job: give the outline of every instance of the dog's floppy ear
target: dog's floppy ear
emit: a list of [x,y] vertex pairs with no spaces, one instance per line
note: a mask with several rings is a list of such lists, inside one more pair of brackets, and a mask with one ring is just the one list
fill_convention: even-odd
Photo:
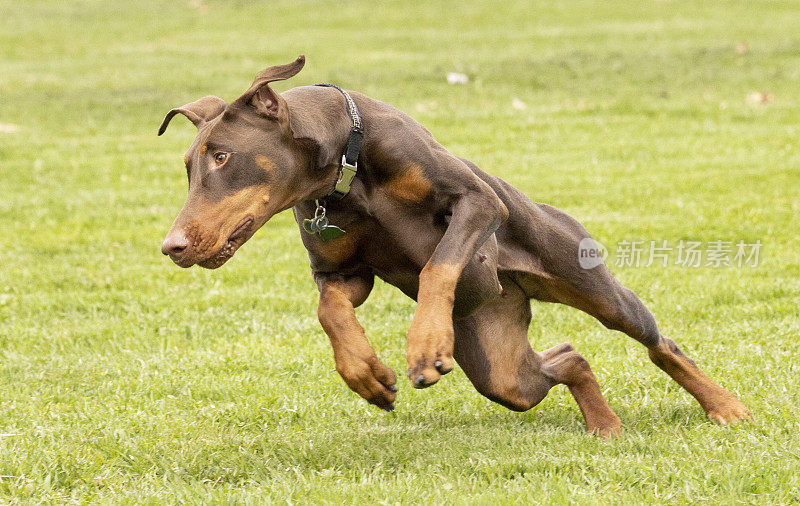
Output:
[[342,148],[347,141],[351,126],[349,118],[346,112],[344,100],[338,91],[328,88],[305,87],[297,89],[300,98],[295,99],[300,105],[288,109],[290,120],[289,124],[292,135],[295,140],[305,147],[306,151],[314,156],[316,168],[322,168],[332,164],[338,164],[342,156]]
[[300,55],[296,60],[288,64],[269,67],[258,74],[250,88],[236,101],[241,104],[247,104],[256,108],[259,113],[272,119],[284,119],[288,118],[285,101],[269,87],[269,83],[290,78],[300,72],[305,63],[305,55]]
[[220,115],[224,110],[227,104],[221,98],[214,96],[207,96],[195,101],[171,110],[167,114],[161,124],[158,131],[159,136],[163,134],[172,118],[179,113],[187,117],[195,126],[199,128],[201,124],[206,122]]

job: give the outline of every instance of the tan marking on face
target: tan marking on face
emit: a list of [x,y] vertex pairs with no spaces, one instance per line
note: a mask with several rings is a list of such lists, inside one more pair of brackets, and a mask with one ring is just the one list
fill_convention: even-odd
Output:
[[268,172],[274,170],[275,164],[270,159],[263,155],[256,155],[255,158],[256,163],[263,169]]
[[200,199],[194,203],[189,211],[191,219],[186,228],[187,236],[192,238],[195,251],[198,256],[203,256],[216,251],[223,246],[240,221],[247,215],[252,215],[256,223],[261,223],[268,211],[264,209],[269,201],[269,187],[262,185],[254,185],[241,190],[235,194],[227,196],[217,202]]
[[384,190],[391,196],[401,200],[413,202],[420,202],[429,194],[431,187],[431,183],[424,175],[421,166],[415,163],[411,163],[395,177],[383,186]]
[[203,154],[204,156],[207,151],[207,145],[205,144],[201,146],[200,153],[201,157]]
[[209,230],[205,227],[201,226],[199,220],[194,219],[185,226],[185,234],[191,241],[191,245],[196,254],[201,255],[206,253],[216,243],[216,238],[213,233],[209,233]]

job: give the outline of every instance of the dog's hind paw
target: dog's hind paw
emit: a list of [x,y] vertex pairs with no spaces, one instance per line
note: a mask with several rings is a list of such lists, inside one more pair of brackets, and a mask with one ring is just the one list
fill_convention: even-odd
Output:
[[615,414],[614,416],[600,422],[596,422],[591,426],[587,426],[586,432],[588,434],[607,439],[615,438],[620,436],[622,432],[621,421]]
[[706,410],[706,415],[713,421],[721,425],[729,425],[744,420],[752,420],[752,412],[737,398],[733,394],[729,394],[730,397],[724,399],[710,408]]

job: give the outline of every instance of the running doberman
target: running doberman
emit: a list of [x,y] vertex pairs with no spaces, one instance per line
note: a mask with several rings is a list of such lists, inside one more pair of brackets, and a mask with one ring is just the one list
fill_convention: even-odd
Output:
[[578,254],[591,236],[574,218],[551,206],[531,201],[521,191],[443,148],[425,128],[404,113],[380,101],[330,85],[297,87],[278,95],[268,83],[291,78],[305,66],[302,55],[295,62],[262,70],[248,90],[230,104],[212,95],[169,111],[159,129],[161,135],[174,115],[183,113],[199,130],[185,157],[189,195],[161,247],[179,267],[220,268],[271,216],[292,207],[320,294],[318,317],[332,344],[337,370],[351,389],[381,409],[392,410],[397,390],[395,373],[378,359],[353,311],[367,299],[376,275],[418,302],[407,336],[407,373],[415,388],[432,386],[458,362],[479,393],[515,411],[526,411],[539,403],[554,385],[566,384],[585,418],[587,432],[607,437],[620,432],[620,420],[608,405],[586,360],[567,342],[537,354],[526,336],[531,319],[531,299],[569,305],[588,313],[610,329],[619,330],[646,346],[651,360],[698,400],[708,417],[723,424],[750,417],[750,412],[735,396],[712,381],[670,339],[662,336],[651,313],[633,292],[620,284],[602,261],[584,264]]

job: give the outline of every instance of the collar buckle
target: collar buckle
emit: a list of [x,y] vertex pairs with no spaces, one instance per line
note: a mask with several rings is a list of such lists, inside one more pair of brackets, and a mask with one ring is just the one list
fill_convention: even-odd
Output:
[[[321,83],[314,86],[330,87],[336,89],[345,97],[345,104],[347,112],[350,117],[352,124],[339,168],[338,178],[333,191],[325,197],[340,200],[349,193],[353,179],[355,178],[357,171],[357,161],[363,137],[363,129],[361,117],[355,103],[351,97],[346,91],[335,85],[328,83]],[[353,163],[348,163],[349,159]]]
[[352,182],[357,173],[357,162],[354,162],[352,165],[347,162],[345,154],[342,158],[339,172],[339,176],[334,189],[333,196],[340,198],[344,197],[350,190]]
[[328,196],[338,200],[350,193],[350,187],[353,183],[353,180],[356,176],[356,172],[358,172],[358,162],[353,162],[352,165],[347,162],[347,156],[342,154],[342,162],[339,168],[339,179],[336,180],[336,185],[333,189],[333,192]]

